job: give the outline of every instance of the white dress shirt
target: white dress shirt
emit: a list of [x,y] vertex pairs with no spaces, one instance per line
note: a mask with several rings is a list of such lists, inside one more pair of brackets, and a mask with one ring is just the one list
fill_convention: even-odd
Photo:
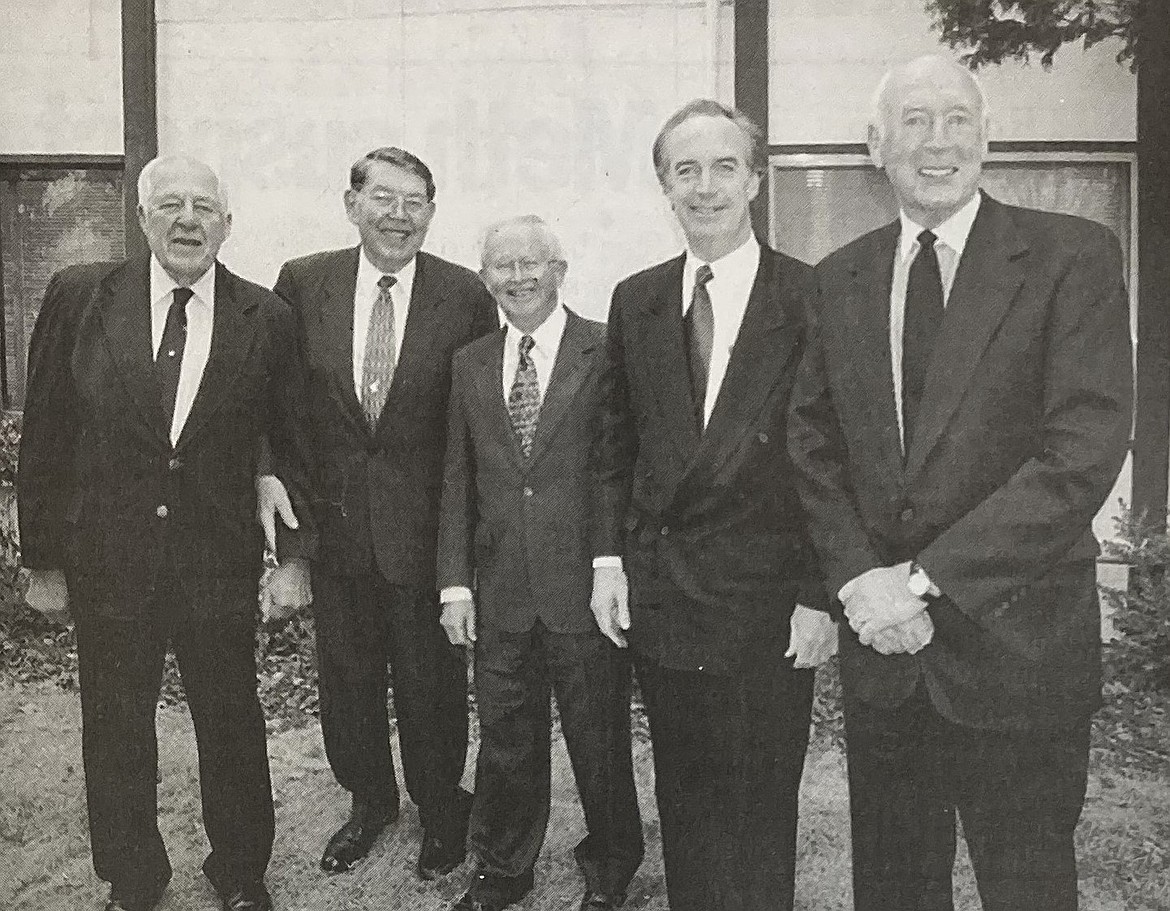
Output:
[[[730,361],[732,350],[741,327],[760,262],[760,246],[754,237],[750,237],[742,246],[709,264],[713,276],[706,286],[712,304],[713,318],[713,341],[704,402],[704,427],[709,421]],[[684,264],[681,305],[684,317],[691,306],[697,270],[706,263],[688,249]]]
[[[524,335],[530,335],[535,343],[529,353],[538,377],[539,399],[542,404],[548,388],[555,361],[567,321],[567,311],[559,304],[538,328],[527,334],[505,319],[505,335],[502,359],[502,394],[506,404],[514,382],[520,359],[519,345]],[[440,590],[440,602],[444,604],[456,601],[472,599],[472,592],[466,586],[447,586]]]
[[185,346],[180,367],[180,373],[169,439],[174,446],[177,442],[199,388],[209,355],[211,346],[215,297],[215,266],[211,267],[195,282],[189,286],[180,285],[165,270],[152,254],[150,272],[152,352],[157,360],[164,332],[168,312],[172,303],[174,289],[181,287],[189,287],[194,294],[186,305],[187,325]]
[[[352,352],[355,390],[360,401],[362,393],[365,352],[371,314],[381,291],[378,282],[385,274],[370,262],[363,247],[360,253],[355,289]],[[394,356],[395,366],[400,357],[416,269],[417,256],[392,275],[397,279],[390,291],[393,304],[395,351]]]
[[[925,229],[900,211],[901,230],[894,263],[890,301],[889,338],[892,357],[892,372],[900,440],[905,451],[902,387],[903,334],[907,289],[910,267],[919,250],[918,235]],[[932,230],[937,239],[934,246],[942,279],[944,307],[948,301],[960,260],[980,205],[981,194],[977,193],[972,199],[948,219]]]

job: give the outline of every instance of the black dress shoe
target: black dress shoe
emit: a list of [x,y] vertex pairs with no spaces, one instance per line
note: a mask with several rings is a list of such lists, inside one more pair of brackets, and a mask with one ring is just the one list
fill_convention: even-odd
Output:
[[352,865],[366,856],[378,836],[386,826],[391,824],[398,818],[398,807],[386,808],[354,797],[350,819],[330,838],[320,862],[321,869],[329,873],[347,872]]
[[451,911],[501,911],[521,900],[533,887],[533,874],[531,870],[524,874],[514,877],[500,876],[482,872],[478,874],[470,889],[452,907]]
[[159,902],[170,879],[169,875],[153,886],[144,890],[131,891],[115,885],[111,887],[109,897],[105,907],[105,911],[151,911]]
[[622,906],[626,899],[626,893],[609,893],[587,889],[580,905],[580,911],[614,911]]
[[238,886],[228,892],[221,895],[223,911],[272,911],[273,905],[271,897],[266,887],[262,881],[256,881]]
[[459,788],[447,811],[447,817],[443,830],[424,831],[416,870],[419,877],[424,880],[432,880],[450,873],[466,859],[466,840],[473,797],[471,793]]

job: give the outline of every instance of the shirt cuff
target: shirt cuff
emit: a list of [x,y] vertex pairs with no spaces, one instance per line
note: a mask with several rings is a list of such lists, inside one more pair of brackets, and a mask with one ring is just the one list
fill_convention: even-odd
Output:
[[440,603],[445,605],[459,601],[469,601],[474,599],[471,590],[465,586],[448,586],[440,590]]
[[840,589],[837,594],[837,599],[843,603],[850,597],[856,588],[860,576],[857,576],[845,583]]
[[595,556],[592,562],[593,569],[608,568],[614,568],[619,570],[623,569],[622,558],[614,555]]

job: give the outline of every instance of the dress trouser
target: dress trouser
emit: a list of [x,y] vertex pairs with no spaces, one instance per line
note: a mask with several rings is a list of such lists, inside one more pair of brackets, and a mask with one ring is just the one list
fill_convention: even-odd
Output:
[[636,665],[650,723],[669,904],[673,911],[789,911],[793,908],[798,796],[809,733],[813,680],[812,670],[795,671],[778,661],[775,668],[751,678],[725,677],[694,671],[672,669],[642,658]]
[[91,844],[95,873],[127,894],[154,894],[170,878],[171,868],[157,822],[157,787],[158,749],[155,718],[168,639],[176,655],[197,741],[203,822],[212,851],[202,867],[216,882],[228,885],[262,879],[270,857],[274,835],[274,816],[263,713],[257,695],[254,606],[256,595],[255,580],[240,580],[240,611],[229,616],[195,620],[177,579],[164,579],[156,592],[154,611],[139,619],[121,620],[98,615],[104,606],[87,578],[71,573],[69,588],[76,623],[83,729],[83,753]]
[[643,838],[632,767],[630,717],[630,668],[628,656],[596,630],[580,634],[551,632],[539,619],[531,631],[516,634],[481,626],[475,648],[475,677],[481,739],[469,842],[486,872],[515,878],[532,870],[543,842],[550,811],[550,695],[555,693],[562,727],[589,834],[574,851],[589,888],[614,893],[624,892],[643,857]]
[[313,574],[321,723],[328,760],[338,782],[357,797],[388,808],[397,808],[400,798],[392,756],[387,706],[388,662],[392,670],[393,696],[407,792],[417,807],[424,830],[435,838],[462,840],[465,834],[467,803],[459,794],[468,741],[467,666],[462,650],[450,644],[440,624],[437,592],[392,585],[377,574],[338,577],[315,567]]
[[910,699],[892,710],[846,700],[846,724],[852,827],[854,899],[856,911],[949,911],[953,910],[952,875],[956,845],[956,813],[961,820],[984,911],[1072,911],[1077,908],[1077,878],[1073,836],[1085,796],[1089,750],[1090,719],[1063,728],[1036,732],[989,731],[959,726],[940,716],[921,685]]

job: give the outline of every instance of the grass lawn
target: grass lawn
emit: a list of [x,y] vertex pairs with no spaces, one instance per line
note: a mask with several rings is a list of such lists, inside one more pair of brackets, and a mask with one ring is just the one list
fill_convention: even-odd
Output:
[[[100,908],[106,892],[90,867],[80,762],[80,715],[77,695],[45,682],[0,685],[0,907],[6,911],[49,911]],[[277,843],[268,878],[279,911],[347,911],[351,909],[439,911],[460,895],[471,877],[469,864],[437,884],[420,884],[411,874],[420,830],[409,804],[396,826],[380,839],[370,858],[350,874],[327,878],[315,867],[325,839],[345,818],[348,802],[329,774],[315,720],[304,724],[274,723],[269,746],[277,801]],[[1159,751],[1117,749],[1102,736],[1094,750],[1089,794],[1079,832],[1082,907],[1090,911],[1159,911],[1170,907],[1170,766]],[[819,737],[810,751],[802,789],[801,854],[798,864],[798,908],[820,911],[850,908],[848,815],[843,756],[831,738]],[[185,707],[160,707],[160,814],[176,873],[160,911],[214,911],[219,905],[197,870],[207,848],[200,822],[194,737]],[[554,751],[554,808],[533,894],[519,907],[525,911],[550,911],[576,907],[581,887],[570,852],[584,830],[562,742]],[[649,746],[642,737],[637,747],[636,765],[649,848],[627,908],[667,911],[659,848]],[[962,911],[979,908],[966,855],[958,863],[956,908]]]

